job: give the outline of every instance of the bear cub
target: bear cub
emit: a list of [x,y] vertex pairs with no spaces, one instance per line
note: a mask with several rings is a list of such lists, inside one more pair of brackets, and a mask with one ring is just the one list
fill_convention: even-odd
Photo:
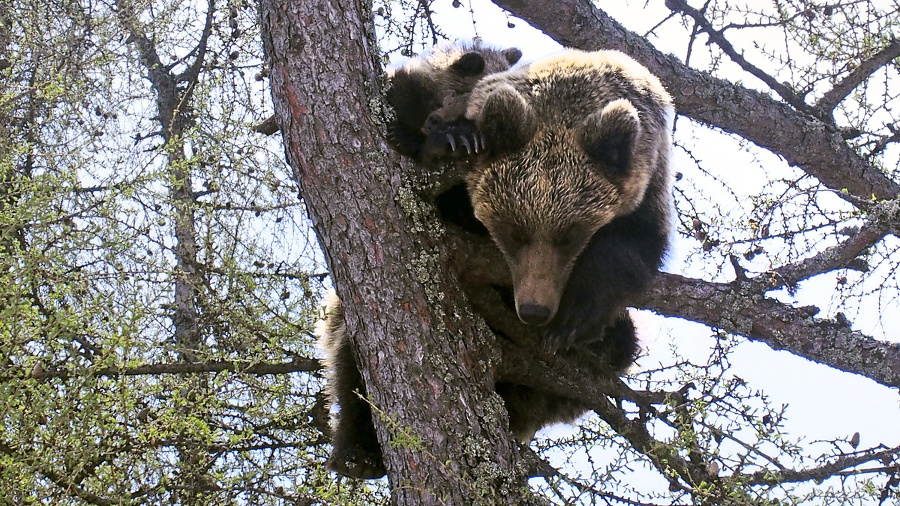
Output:
[[[518,48],[495,49],[485,45],[477,39],[471,43],[451,44],[436,46],[429,54],[410,60],[404,65],[389,73],[390,86],[386,94],[387,102],[395,109],[396,117],[388,126],[387,137],[399,153],[426,162],[448,157],[469,155],[479,150],[481,141],[468,125],[460,129],[456,123],[464,120],[468,95],[478,80],[487,75],[508,69],[520,59],[522,54]],[[461,136],[462,132],[470,135]]]

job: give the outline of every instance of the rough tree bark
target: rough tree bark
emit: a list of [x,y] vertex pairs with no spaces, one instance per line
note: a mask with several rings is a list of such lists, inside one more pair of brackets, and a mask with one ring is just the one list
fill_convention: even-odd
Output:
[[458,280],[449,266],[448,246],[440,231],[428,226],[435,220],[418,196],[403,165],[384,143],[380,96],[383,77],[370,21],[371,5],[363,1],[281,2],[266,0],[260,2],[264,49],[269,60],[274,107],[283,136],[287,159],[293,168],[338,293],[346,306],[347,320],[372,405],[395,503],[401,505],[446,504],[523,504],[531,501],[521,459],[507,431],[497,429],[508,424],[501,399],[493,392],[492,370],[500,358],[474,317],[464,309]]

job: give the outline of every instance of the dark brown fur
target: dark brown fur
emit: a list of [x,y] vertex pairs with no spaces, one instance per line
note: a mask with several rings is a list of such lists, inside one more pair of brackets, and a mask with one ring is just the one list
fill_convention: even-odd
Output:
[[480,139],[470,136],[471,129],[461,128],[457,121],[466,122],[464,117],[469,93],[478,80],[489,74],[507,70],[521,58],[522,52],[515,48],[493,49],[477,40],[473,42],[438,46],[425,56],[413,59],[390,73],[390,87],[387,92],[388,103],[395,109],[396,118],[388,127],[388,138],[400,153],[422,161],[427,161],[459,155],[466,156],[480,148]]
[[323,354],[327,385],[327,390],[332,408],[336,404],[341,409],[331,423],[333,450],[327,464],[328,468],[342,475],[360,479],[372,479],[381,477],[386,473],[372,418],[371,406],[366,399],[366,389],[353,355],[342,304],[333,292],[328,298],[324,316],[316,325],[317,345]]

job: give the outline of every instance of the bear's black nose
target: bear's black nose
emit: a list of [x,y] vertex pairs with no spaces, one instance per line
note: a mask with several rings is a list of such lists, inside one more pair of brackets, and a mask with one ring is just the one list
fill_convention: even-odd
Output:
[[518,317],[525,323],[531,325],[543,325],[549,322],[550,314],[550,309],[545,306],[534,304],[524,304],[518,307]]

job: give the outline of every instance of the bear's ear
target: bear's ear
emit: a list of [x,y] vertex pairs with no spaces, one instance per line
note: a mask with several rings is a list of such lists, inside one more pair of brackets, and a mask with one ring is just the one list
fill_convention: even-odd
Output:
[[522,95],[517,92],[512,86],[505,84],[493,90],[484,102],[478,125],[489,152],[495,155],[513,152],[525,146],[535,135],[537,128],[537,121],[533,110]]
[[449,69],[459,76],[476,76],[483,73],[485,68],[485,61],[482,55],[476,52],[470,52],[463,55],[452,64],[450,65]]
[[515,64],[520,60],[522,56],[522,52],[518,48],[513,47],[505,49],[501,52],[505,58],[510,65],[511,66]]
[[581,147],[591,159],[603,164],[610,169],[619,173],[625,173],[629,166],[635,141],[640,129],[640,121],[638,112],[632,103],[626,99],[618,99],[608,104],[601,110],[590,115],[581,127],[579,134],[579,140]]

